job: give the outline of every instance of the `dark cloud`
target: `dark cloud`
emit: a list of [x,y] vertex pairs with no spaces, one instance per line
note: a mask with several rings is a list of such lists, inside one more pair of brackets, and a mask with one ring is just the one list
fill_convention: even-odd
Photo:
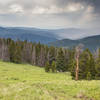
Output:
[[100,0],[92,0],[94,1],[93,4],[95,8],[95,12],[99,14],[100,14]]
[[95,13],[100,13],[100,0],[56,0],[58,5],[60,6],[64,6],[65,5],[66,7],[66,4],[71,3],[69,4],[74,3],[81,3],[86,6],[90,5],[94,7],[95,9]]
[[14,25],[18,26],[22,25],[31,26],[51,28],[64,27],[74,27],[87,28],[91,28],[100,26],[100,0],[2,0],[2,1],[0,0],[0,23],[2,24],[9,25],[10,22],[10,25]]

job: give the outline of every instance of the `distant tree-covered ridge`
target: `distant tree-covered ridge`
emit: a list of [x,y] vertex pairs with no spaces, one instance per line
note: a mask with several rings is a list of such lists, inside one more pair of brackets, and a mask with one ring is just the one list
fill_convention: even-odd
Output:
[[89,49],[81,50],[81,52],[80,53],[80,49],[74,49],[76,48],[71,49],[59,48],[51,46],[44,45],[39,43],[35,43],[24,41],[18,41],[20,40],[14,41],[10,39],[0,39],[0,59],[4,61],[8,61],[16,63],[26,63],[42,67],[44,67],[46,72],[71,72],[71,74],[74,80],[75,79],[79,80],[84,79],[88,80],[95,79],[100,79],[100,49],[96,50],[95,53],[91,53]]
[[78,45],[79,44],[84,44],[84,48],[83,49],[89,48],[88,49],[93,52],[99,47],[100,47],[100,35],[96,35],[94,36],[85,37],[83,38],[74,40],[68,39],[64,39],[56,41],[55,41],[49,44],[51,45],[59,47],[72,48]]

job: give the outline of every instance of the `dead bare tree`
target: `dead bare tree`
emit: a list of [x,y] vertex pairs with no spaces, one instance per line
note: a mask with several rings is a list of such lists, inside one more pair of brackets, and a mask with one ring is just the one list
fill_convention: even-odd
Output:
[[79,72],[79,58],[82,51],[83,45],[84,44],[80,44],[75,48],[76,52],[75,55],[76,63],[75,76],[75,80],[77,81],[78,80]]
[[9,61],[9,56],[8,47],[4,40],[2,39],[1,38],[0,45],[0,59],[4,61]]

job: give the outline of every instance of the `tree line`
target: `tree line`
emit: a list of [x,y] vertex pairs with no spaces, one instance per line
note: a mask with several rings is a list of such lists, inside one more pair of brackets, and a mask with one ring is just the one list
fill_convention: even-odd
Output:
[[55,72],[53,73],[60,72],[71,72],[72,78],[78,80],[84,79],[88,80],[95,79],[100,79],[100,49],[98,49],[93,53],[91,53],[89,49],[82,50],[81,46],[77,46],[77,47],[72,49],[60,48],[55,47],[51,46],[44,45],[39,43],[34,43],[25,41],[21,41],[19,40],[15,41],[10,39],[0,39],[0,58],[1,60],[6,61],[17,63],[26,63],[42,67],[44,67],[45,71],[48,72]]

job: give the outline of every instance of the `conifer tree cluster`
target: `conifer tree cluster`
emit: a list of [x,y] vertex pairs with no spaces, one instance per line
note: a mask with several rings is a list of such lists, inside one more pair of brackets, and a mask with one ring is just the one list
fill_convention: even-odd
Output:
[[[0,60],[12,62],[17,63],[26,63],[42,67],[44,67],[45,71],[48,72],[54,72],[52,73],[59,72],[71,72],[71,74],[74,80],[75,79],[77,75],[77,79],[79,80],[84,79],[88,80],[95,79],[100,79],[100,49],[98,49],[95,53],[91,53],[89,49],[86,49],[79,53],[79,56],[78,53],[74,48],[72,49],[59,48],[51,46],[49,47],[45,45],[38,43],[33,43],[25,41],[18,41],[20,40],[14,41],[10,39],[0,39]],[[78,71],[77,69],[78,67]]]

